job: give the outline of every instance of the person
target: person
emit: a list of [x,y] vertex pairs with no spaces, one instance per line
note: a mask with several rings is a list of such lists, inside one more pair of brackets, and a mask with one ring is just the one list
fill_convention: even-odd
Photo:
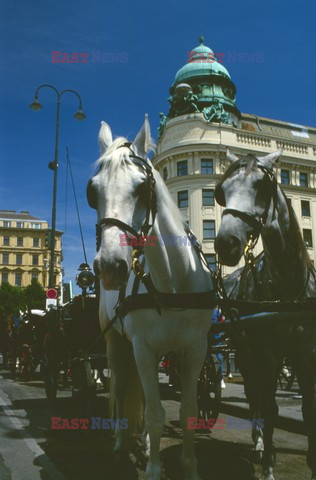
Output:
[[[226,388],[226,387],[223,376],[223,357],[222,355],[219,351],[216,355],[217,358],[219,363],[219,371],[221,378],[221,387],[222,389]],[[221,310],[218,305],[213,311],[212,318],[212,324],[224,321],[224,317],[221,312]],[[215,345],[219,345],[218,346],[222,344],[222,339],[224,335],[224,333],[218,333],[213,335],[215,341]]]

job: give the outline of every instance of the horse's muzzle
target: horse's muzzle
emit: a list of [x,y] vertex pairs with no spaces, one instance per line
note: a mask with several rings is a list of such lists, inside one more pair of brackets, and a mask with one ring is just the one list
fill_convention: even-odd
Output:
[[233,266],[237,265],[241,257],[242,253],[242,246],[239,238],[233,235],[228,236],[226,235],[222,235],[219,233],[215,240],[215,250],[218,255],[220,263],[229,266]]
[[96,275],[100,277],[103,287],[107,290],[119,290],[122,286],[127,281],[128,273],[128,265],[126,261],[122,259],[118,260],[112,260],[110,263],[102,258],[96,257],[94,261],[94,271]]

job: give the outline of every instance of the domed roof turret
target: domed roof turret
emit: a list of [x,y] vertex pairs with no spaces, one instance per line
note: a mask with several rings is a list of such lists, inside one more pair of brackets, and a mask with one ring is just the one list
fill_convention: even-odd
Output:
[[[239,127],[241,115],[236,105],[236,88],[226,68],[216,59],[216,55],[208,46],[204,45],[204,39],[201,35],[199,38],[199,46],[190,51],[187,63],[177,71],[174,81],[169,90],[170,94],[168,101],[170,105],[168,115],[160,114],[160,123],[158,131],[158,137],[160,138],[164,131],[168,120],[183,115],[195,113],[202,113],[206,122],[211,123],[221,123]],[[220,59],[224,58],[224,54],[218,54]]]
[[222,64],[218,62],[214,53],[210,48],[204,45],[204,39],[202,35],[199,38],[200,45],[189,52],[189,57],[187,63],[183,67],[179,69],[175,76],[174,83],[184,82],[195,77],[214,75],[220,75],[229,79],[231,78],[226,68]]

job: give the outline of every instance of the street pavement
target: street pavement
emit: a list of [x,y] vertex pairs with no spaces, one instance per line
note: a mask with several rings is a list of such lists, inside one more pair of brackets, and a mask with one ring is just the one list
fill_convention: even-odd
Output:
[[[42,382],[38,375],[27,383],[18,378],[14,380],[7,371],[2,371],[0,377],[0,480],[124,480],[145,479],[145,459],[140,446],[140,438],[134,443],[130,458],[118,459],[112,455],[113,438],[110,431],[72,431],[51,429],[51,417],[57,416],[70,419],[79,416],[79,410],[71,396],[71,387],[60,387],[57,404],[52,408],[47,402]],[[260,476],[260,467],[256,462],[253,450],[250,429],[227,429],[214,430],[210,433],[196,432],[196,449],[201,480],[258,480]],[[293,399],[292,394],[279,391],[277,399],[280,407],[281,427],[276,429],[274,438],[277,452],[276,480],[310,480],[310,474],[305,462],[307,439],[299,430],[303,433],[300,409],[300,400]],[[179,461],[182,439],[178,418],[180,393],[169,387],[166,376],[160,373],[162,403],[166,411],[166,423],[161,442],[161,457],[164,464],[164,480],[179,480],[183,478]],[[226,423],[233,417],[249,418],[243,392],[243,385],[226,382],[226,389],[222,389],[223,401],[220,416]],[[106,393],[100,389],[94,407],[94,415],[108,418]]]

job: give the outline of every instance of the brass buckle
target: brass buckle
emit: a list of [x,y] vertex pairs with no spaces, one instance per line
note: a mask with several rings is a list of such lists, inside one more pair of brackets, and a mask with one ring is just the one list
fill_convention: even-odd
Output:
[[253,250],[256,244],[256,241],[253,240],[253,236],[251,234],[248,242],[244,249],[244,254],[245,262],[249,264],[251,264],[253,260],[254,256],[253,254]]
[[139,259],[140,252],[136,249],[134,249],[131,254],[132,262],[132,269],[134,273],[137,277],[142,278],[144,274],[144,271]]

